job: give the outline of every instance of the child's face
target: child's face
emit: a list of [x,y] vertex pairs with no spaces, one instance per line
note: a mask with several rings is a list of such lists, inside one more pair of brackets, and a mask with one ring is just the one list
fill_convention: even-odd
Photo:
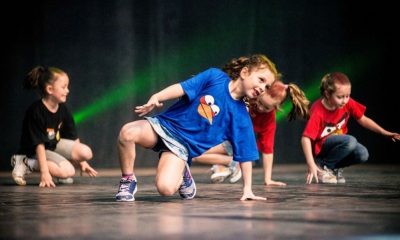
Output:
[[58,103],[62,103],[66,102],[67,96],[69,92],[69,88],[68,87],[69,83],[69,79],[67,75],[65,74],[59,74],[56,79],[53,83],[47,86],[47,90],[49,95],[52,99]]
[[265,92],[259,96],[255,102],[255,108],[257,111],[258,112],[263,113],[270,112],[274,110],[278,109],[279,106],[281,102],[281,100],[274,98],[272,98],[270,94],[267,93],[269,92]]
[[246,66],[241,72],[241,77],[243,80],[243,88],[245,95],[246,96],[251,99],[256,98],[265,91],[267,87],[268,87],[274,82],[275,78],[274,74],[267,68],[263,66],[260,67],[262,68],[255,68],[250,71]]
[[349,84],[344,85],[342,84],[335,83],[336,91],[329,96],[328,101],[329,105],[335,108],[341,108],[349,101],[351,92],[351,85]]

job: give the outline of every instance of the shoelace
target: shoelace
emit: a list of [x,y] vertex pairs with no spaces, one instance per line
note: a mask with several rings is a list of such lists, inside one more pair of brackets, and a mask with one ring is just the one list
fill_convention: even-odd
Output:
[[121,181],[120,185],[119,192],[125,192],[129,191],[129,189],[131,182],[127,181]]
[[189,171],[185,171],[185,173],[183,177],[183,182],[182,187],[183,189],[191,186],[191,177],[189,173],[187,172]]

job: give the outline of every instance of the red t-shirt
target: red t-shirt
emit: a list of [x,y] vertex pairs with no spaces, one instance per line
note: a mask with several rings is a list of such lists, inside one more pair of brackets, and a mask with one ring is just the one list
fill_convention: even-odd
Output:
[[315,156],[317,156],[321,150],[323,144],[327,137],[333,134],[346,134],[348,130],[347,128],[347,124],[350,116],[358,120],[364,115],[366,108],[365,106],[357,102],[351,98],[345,106],[341,108],[338,108],[332,111],[328,110],[323,106],[322,101],[322,97],[313,104],[310,110],[310,117],[303,132],[303,136],[308,137],[312,140],[314,151]]
[[273,153],[274,147],[274,140],[276,128],[276,118],[275,111],[270,111],[272,112],[262,113],[256,113],[252,112],[250,115],[252,120],[253,125],[253,129],[255,133],[257,142],[258,150],[264,153],[268,154]]

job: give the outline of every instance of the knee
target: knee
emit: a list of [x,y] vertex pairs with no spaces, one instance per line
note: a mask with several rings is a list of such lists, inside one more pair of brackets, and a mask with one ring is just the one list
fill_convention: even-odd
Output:
[[75,174],[75,168],[71,168],[73,169],[68,170],[66,174],[67,176],[64,178],[73,177]]
[[65,178],[72,177],[75,175],[75,169],[71,163],[69,167],[69,164],[68,166],[64,166],[61,172],[59,177],[61,178]]
[[167,183],[156,182],[156,187],[160,195],[165,196],[170,196],[174,195],[177,189],[176,189],[170,185],[166,184]]
[[345,141],[346,147],[348,149],[351,151],[356,149],[358,142],[356,138],[352,136],[348,135],[347,141]]
[[81,152],[81,157],[83,161],[88,161],[92,159],[93,158],[93,154],[91,148],[85,145],[82,149]]
[[362,147],[364,148],[359,149],[358,153],[360,162],[362,163],[367,162],[367,161],[369,157],[369,153],[367,149],[368,148]]
[[134,141],[135,131],[136,130],[131,128],[133,127],[127,127],[129,126],[125,125],[121,128],[118,138],[118,143],[124,145],[122,144],[127,143],[133,141]]
[[92,159],[93,155],[91,148],[86,145],[82,144],[79,144],[76,150],[73,152],[72,159],[76,161],[88,161]]

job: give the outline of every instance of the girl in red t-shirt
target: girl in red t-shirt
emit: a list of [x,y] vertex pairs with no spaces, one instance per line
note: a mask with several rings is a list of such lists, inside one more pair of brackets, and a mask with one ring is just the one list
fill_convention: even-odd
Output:
[[[256,99],[248,101],[248,107],[249,113],[252,119],[253,129],[256,135],[258,148],[262,155],[262,159],[264,168],[264,184],[271,186],[285,186],[286,183],[272,180],[272,170],[275,132],[276,128],[276,119],[275,115],[280,106],[289,96],[293,106],[288,116],[289,121],[294,120],[299,117],[304,119],[308,118],[309,113],[308,106],[309,102],[305,96],[304,92],[294,83],[286,84],[280,81],[275,81],[270,88]],[[214,164],[212,168],[213,173],[210,180],[215,183],[223,182],[228,177],[230,177],[229,181],[233,183],[239,180],[241,176],[241,171],[236,162],[232,160],[231,154],[232,148],[228,141],[216,146],[200,156],[192,159],[194,161],[206,164]]]
[[352,99],[350,96],[351,90],[351,82],[345,74],[337,72],[327,74],[322,78],[320,87],[321,97],[312,106],[310,110],[311,114],[304,131],[303,136],[301,141],[303,150],[308,166],[307,183],[310,184],[315,177],[316,182],[329,183],[346,183],[342,173],[342,168],[355,164],[366,162],[369,156],[368,151],[365,146],[359,143],[355,137],[347,134],[347,124],[350,116],[356,119],[360,125],[372,131],[383,135],[392,139],[393,141],[400,140],[400,135],[394,132],[390,132],[384,129],[371,119],[364,115],[366,107]]

